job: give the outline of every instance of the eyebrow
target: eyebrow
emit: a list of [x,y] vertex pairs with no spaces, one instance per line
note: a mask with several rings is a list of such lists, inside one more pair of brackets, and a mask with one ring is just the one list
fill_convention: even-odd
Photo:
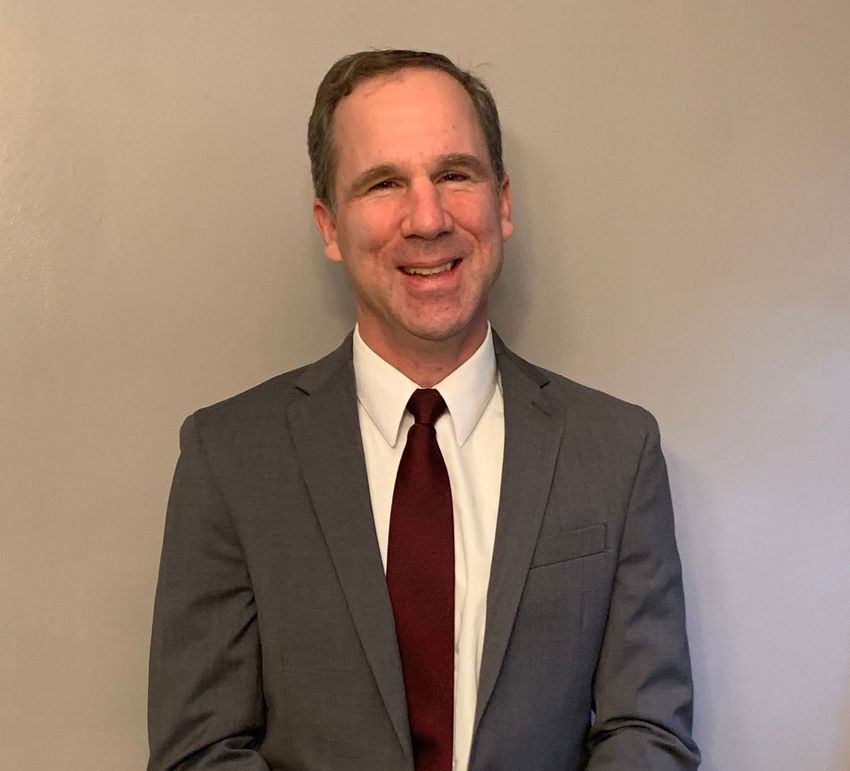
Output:
[[[436,168],[441,172],[451,168],[460,168],[466,170],[476,177],[485,178],[490,174],[487,167],[479,158],[474,155],[463,153],[451,153],[437,158]],[[358,195],[382,179],[405,176],[400,167],[394,164],[387,163],[376,165],[365,170],[353,180],[350,189],[354,195]]]
[[351,191],[356,195],[372,186],[375,183],[387,177],[396,177],[400,175],[401,171],[399,167],[393,164],[380,164],[367,169],[356,177],[353,181],[350,187]]
[[466,169],[475,176],[486,177],[490,174],[487,167],[477,156],[463,153],[455,153],[442,156],[438,159],[438,167],[444,169],[452,167]]

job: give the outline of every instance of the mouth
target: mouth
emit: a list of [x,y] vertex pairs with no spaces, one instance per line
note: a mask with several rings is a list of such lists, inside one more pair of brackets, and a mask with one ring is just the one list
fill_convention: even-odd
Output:
[[461,259],[454,259],[437,265],[428,267],[406,266],[400,266],[399,269],[407,275],[429,277],[436,276],[451,271],[460,263]]

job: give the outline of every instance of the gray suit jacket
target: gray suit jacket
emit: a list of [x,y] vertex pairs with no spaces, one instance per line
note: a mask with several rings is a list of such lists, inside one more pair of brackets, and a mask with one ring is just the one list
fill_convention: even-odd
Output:
[[[188,418],[181,431],[181,453],[169,502],[154,618],[149,689],[150,769],[413,771],[402,674],[392,615],[373,520],[359,428],[350,336],[338,350],[316,363],[278,377]],[[532,366],[495,341],[505,403],[504,463],[470,771],[666,770],[696,768],[699,753],[691,738],[691,681],[680,572],[667,479],[655,420],[645,411]]]

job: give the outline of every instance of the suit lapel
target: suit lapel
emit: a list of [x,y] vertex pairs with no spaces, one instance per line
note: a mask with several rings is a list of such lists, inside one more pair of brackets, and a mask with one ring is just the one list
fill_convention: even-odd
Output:
[[508,351],[497,336],[495,344],[503,392],[505,415],[505,442],[501,490],[494,550],[488,590],[486,628],[479,679],[475,719],[475,732],[491,696],[502,664],[545,510],[561,438],[563,422],[558,404],[547,397],[542,387],[549,381],[544,376]]
[[412,756],[402,671],[392,612],[375,531],[358,417],[350,335],[336,352],[306,370],[297,383],[306,396],[291,405],[288,416],[296,450],[309,494],[361,642],[391,720],[406,754]]
[[[375,532],[358,418],[350,335],[337,351],[305,370],[297,385],[306,396],[290,405],[288,416],[296,451],[313,506],[362,644],[389,715],[407,757],[412,755],[402,672],[391,607]],[[544,513],[561,438],[563,422],[558,404],[545,395],[546,378],[507,350],[499,338],[494,336],[505,406],[505,445],[498,520],[488,593],[486,629],[479,680],[475,720],[476,732],[501,668]]]

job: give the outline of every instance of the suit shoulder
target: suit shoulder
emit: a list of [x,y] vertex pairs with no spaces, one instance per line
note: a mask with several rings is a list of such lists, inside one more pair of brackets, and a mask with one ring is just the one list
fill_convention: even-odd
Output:
[[657,432],[658,426],[655,417],[645,408],[568,378],[560,374],[531,363],[512,353],[510,355],[515,364],[537,381],[545,397],[553,400],[563,406],[567,415],[574,417],[580,416],[597,424],[612,423],[624,428],[630,428],[645,432]]
[[284,416],[290,404],[311,390],[318,387],[341,367],[350,362],[350,355],[346,356],[346,342],[339,348],[317,361],[277,375],[246,390],[216,403],[199,409],[190,417],[198,427],[237,431],[246,426],[273,423]]
[[648,410],[641,406],[572,380],[556,373],[546,371],[550,378],[550,382],[568,403],[573,405],[580,404],[586,409],[596,412],[604,413],[624,420],[628,419],[650,427],[656,425],[656,419]]

